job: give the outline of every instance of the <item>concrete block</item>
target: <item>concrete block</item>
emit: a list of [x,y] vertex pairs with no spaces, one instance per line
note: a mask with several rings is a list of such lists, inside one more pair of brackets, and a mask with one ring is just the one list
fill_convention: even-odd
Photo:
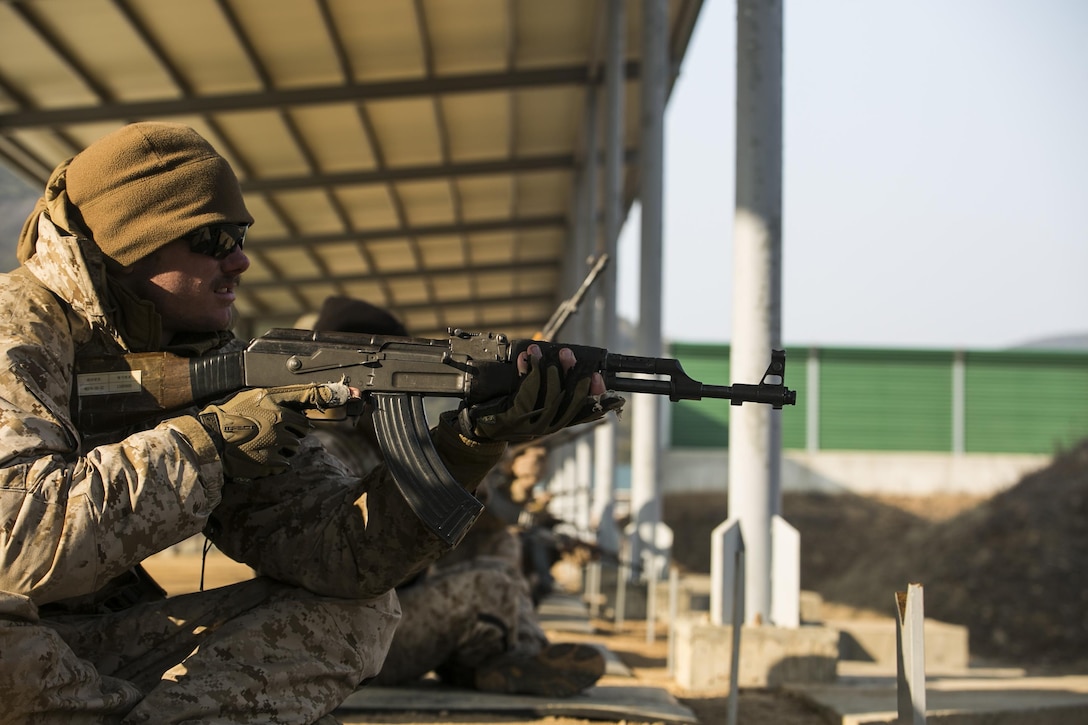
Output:
[[[709,575],[687,573],[679,577],[677,589],[676,616],[687,616],[694,613],[708,612],[710,605],[710,579]],[[670,583],[667,579],[656,584],[655,590],[657,599],[656,604],[659,617],[663,618],[668,616],[670,604]]]
[[[894,618],[875,618],[871,619],[831,620],[824,624],[841,632],[840,659],[885,664],[896,667],[896,627]],[[969,660],[968,631],[966,627],[930,619],[924,619],[925,657],[927,670],[957,670],[967,668]]]
[[823,604],[823,597],[818,592],[802,590],[800,593],[800,615],[802,623],[821,623],[823,618],[822,614]]
[[[838,659],[839,631],[822,626],[805,625],[797,628],[784,628],[768,626],[744,626],[741,631],[738,678],[738,685],[742,687],[774,687],[790,682],[830,682],[835,680]],[[712,625],[707,617],[690,617],[677,620],[673,629],[674,675],[677,684],[691,692],[729,691],[732,656],[732,627]]]
[[[648,609],[646,584],[635,582],[626,582],[624,586],[624,610],[622,618],[626,620],[646,620]],[[602,616],[607,619],[616,619],[618,602],[617,582],[614,577],[606,586],[602,586],[602,595],[603,601]],[[667,616],[668,609],[658,609],[658,617]],[[660,600],[656,603],[660,605]]]
[[[648,603],[647,599],[648,587],[646,581],[633,581],[625,580],[623,588],[624,604],[623,620],[645,620],[648,613]],[[613,567],[601,567],[599,602],[601,616],[606,619],[616,619],[618,600],[618,571]],[[667,579],[654,583],[656,615],[659,620],[667,619],[669,611],[669,592]],[[679,610],[684,613],[690,609],[692,600],[688,593],[686,586],[682,585],[679,594]]]

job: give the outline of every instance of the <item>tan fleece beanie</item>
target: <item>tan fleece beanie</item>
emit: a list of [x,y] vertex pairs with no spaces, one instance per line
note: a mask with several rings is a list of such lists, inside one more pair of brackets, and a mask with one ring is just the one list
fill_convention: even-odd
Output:
[[75,156],[67,167],[66,180],[68,199],[78,210],[86,227],[103,253],[122,265],[127,266],[187,233],[212,223],[253,224],[253,219],[245,206],[238,181],[228,163],[192,128],[177,123],[143,122],[129,125],[100,139]]

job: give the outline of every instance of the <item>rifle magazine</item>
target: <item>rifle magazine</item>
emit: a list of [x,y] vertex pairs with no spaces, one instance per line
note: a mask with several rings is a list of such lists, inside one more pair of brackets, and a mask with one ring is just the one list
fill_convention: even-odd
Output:
[[459,484],[446,469],[431,440],[423,403],[423,396],[415,394],[379,394],[373,394],[376,407],[374,421],[378,439],[388,466],[399,489],[412,509],[432,532],[450,546],[457,545],[482,511],[483,505]]

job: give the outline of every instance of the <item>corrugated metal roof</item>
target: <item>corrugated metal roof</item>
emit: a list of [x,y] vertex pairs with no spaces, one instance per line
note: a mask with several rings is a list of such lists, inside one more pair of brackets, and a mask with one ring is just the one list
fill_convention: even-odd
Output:
[[[575,181],[586,161],[583,117],[587,94],[603,84],[607,3],[601,0],[0,0],[0,161],[39,186],[57,164],[125,122],[153,119],[187,122],[208,138],[235,167],[256,222],[245,247],[253,263],[239,291],[238,310],[249,329],[292,324],[331,294],[353,295],[390,308],[417,334],[440,334],[449,326],[526,335],[540,328],[566,293],[560,283],[570,255]],[[636,196],[642,3],[628,0],[625,206]],[[678,69],[702,3],[696,0],[668,0],[670,61]]]

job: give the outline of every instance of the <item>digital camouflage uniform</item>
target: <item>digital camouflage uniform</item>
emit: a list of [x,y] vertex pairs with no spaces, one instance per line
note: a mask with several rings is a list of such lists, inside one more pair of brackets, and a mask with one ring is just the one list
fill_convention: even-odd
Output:
[[[441,670],[449,680],[471,685],[471,672],[484,661],[514,650],[530,656],[540,651],[548,641],[539,625],[527,584],[518,569],[521,551],[516,537],[503,526],[493,533],[488,525],[495,519],[485,509],[458,546],[437,561],[430,571],[398,589],[403,615],[377,683],[385,686],[412,683],[433,670]],[[367,472],[380,465],[383,459],[371,440],[350,423],[317,423],[314,434],[325,447],[355,472]]]
[[[528,583],[521,570],[521,551],[518,536],[486,507],[458,546],[437,561],[429,571],[397,589],[404,614],[394,633],[387,657],[373,684],[388,686],[410,685],[432,671],[451,684],[488,691],[567,696],[593,685],[603,672],[604,660],[595,650],[585,645],[550,644],[538,618]],[[379,464],[382,458],[364,427],[370,423],[364,418],[356,428],[349,423],[318,424],[315,432],[328,450],[336,453],[353,471],[364,472]],[[502,474],[495,468],[484,481]]]
[[477,670],[505,656],[531,658],[548,646],[548,640],[538,621],[526,582],[517,570],[500,558],[481,556],[436,570],[398,591],[404,615],[396,631],[384,665],[375,682],[381,685],[402,685],[414,682],[433,670],[449,683],[475,688]]
[[[36,253],[0,285],[0,351],[6,372],[0,380],[0,697],[6,722],[61,723],[136,722],[229,722],[306,723],[316,721],[380,668],[401,610],[392,587],[434,560],[446,548],[410,510],[383,466],[361,481],[307,435],[288,473],[252,480],[224,480],[222,464],[207,432],[192,415],[177,415],[142,428],[90,438],[75,425],[74,365],[80,357],[156,349],[139,334],[156,315],[108,286],[100,252],[91,242],[63,233],[43,214],[39,220]],[[259,578],[220,589],[165,600],[138,566],[143,559],[203,530],[226,555],[253,567]],[[471,491],[500,455],[505,445],[471,443],[443,424],[432,435],[450,472]],[[173,352],[199,356],[238,346],[227,334],[189,338]],[[55,220],[64,210],[46,206]]]

